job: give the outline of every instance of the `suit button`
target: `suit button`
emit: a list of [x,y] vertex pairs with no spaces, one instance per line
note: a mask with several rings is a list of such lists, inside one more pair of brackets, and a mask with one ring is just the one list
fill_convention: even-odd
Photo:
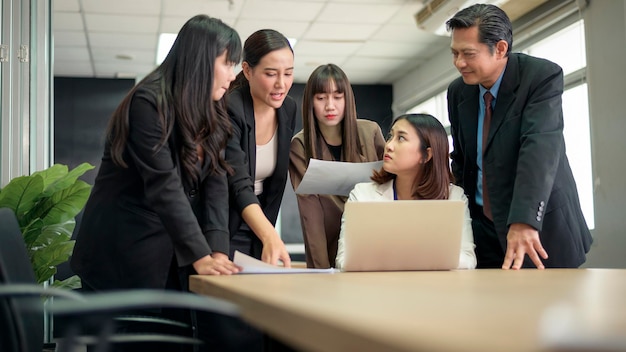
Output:
[[545,210],[544,209],[543,205],[542,207],[541,205],[538,210],[541,211]]
[[189,197],[194,198],[197,194],[197,190],[195,189],[193,189],[189,191]]
[[538,211],[537,214],[538,218],[539,217],[542,215],[542,211]]
[[538,222],[541,221],[541,216],[537,216],[536,219]]
[[540,201],[539,205],[542,207],[546,204],[545,203],[544,201]]

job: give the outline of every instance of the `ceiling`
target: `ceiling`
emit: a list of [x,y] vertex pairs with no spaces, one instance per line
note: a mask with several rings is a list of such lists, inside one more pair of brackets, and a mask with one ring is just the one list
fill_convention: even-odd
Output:
[[[424,0],[105,0],[53,0],[54,76],[114,78],[129,78],[142,77],[154,68],[158,37],[163,32],[176,33],[189,18],[200,13],[219,18],[237,30],[243,41],[254,31],[264,28],[276,29],[288,37],[297,39],[295,46],[295,82],[303,83],[318,65],[331,62],[343,68],[354,84],[389,84],[402,77],[438,52],[449,46],[449,38],[433,34],[418,28],[413,15],[424,7]],[[511,0],[515,5],[516,16],[525,13],[543,1],[529,0]]]

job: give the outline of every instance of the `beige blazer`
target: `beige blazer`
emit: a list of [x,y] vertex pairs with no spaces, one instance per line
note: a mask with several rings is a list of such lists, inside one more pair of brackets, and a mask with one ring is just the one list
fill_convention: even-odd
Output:
[[[346,197],[330,195],[297,195],[298,204],[305,248],[307,267],[314,268],[325,268],[334,267],[341,222]],[[361,162],[377,161],[382,159],[385,142],[379,125],[373,121],[357,119],[358,133],[362,151]],[[304,134],[301,130],[293,138],[291,142],[289,172],[292,185],[295,191],[299,185],[308,166],[308,161],[305,156],[304,147]],[[322,154],[322,160],[333,160],[330,150],[323,145]]]

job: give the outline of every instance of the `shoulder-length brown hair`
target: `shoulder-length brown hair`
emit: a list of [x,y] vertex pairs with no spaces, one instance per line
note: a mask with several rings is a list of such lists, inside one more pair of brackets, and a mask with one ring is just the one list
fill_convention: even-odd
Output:
[[313,101],[316,94],[323,93],[331,93],[331,83],[334,82],[338,92],[344,94],[345,105],[344,112],[344,117],[341,122],[342,130],[342,161],[357,162],[361,161],[361,145],[359,139],[357,127],[357,115],[354,94],[348,78],[342,69],[334,64],[330,63],[316,68],[310,76],[305,86],[303,96],[302,111],[304,138],[304,147],[307,160],[311,158],[321,159],[324,142],[314,111]]
[[[419,138],[423,155],[426,158],[428,154],[426,149],[431,148],[432,158],[423,164],[423,170],[415,180],[413,188],[413,196],[418,199],[449,199],[449,185],[453,180],[453,176],[450,169],[449,158],[449,145],[446,131],[442,124],[434,117],[428,114],[406,114],[398,117],[394,120],[393,124],[401,120],[407,120],[415,130]],[[393,179],[397,176],[387,172],[382,168],[378,171],[374,171],[371,179],[376,183],[381,184]]]

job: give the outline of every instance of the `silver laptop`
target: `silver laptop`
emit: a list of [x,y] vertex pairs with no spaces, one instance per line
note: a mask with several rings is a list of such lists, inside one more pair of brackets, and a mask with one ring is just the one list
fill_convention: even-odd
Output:
[[448,270],[457,268],[459,263],[465,207],[464,201],[436,200],[365,202],[346,202],[344,213],[344,246],[345,252],[344,271],[391,271],[414,270]]

